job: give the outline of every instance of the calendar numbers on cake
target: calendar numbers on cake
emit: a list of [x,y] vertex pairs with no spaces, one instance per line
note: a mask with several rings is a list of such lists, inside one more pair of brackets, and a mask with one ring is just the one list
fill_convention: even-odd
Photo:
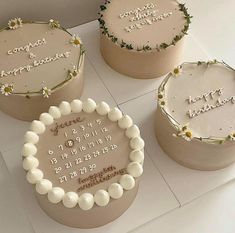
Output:
[[77,134],[79,132],[75,129],[72,129],[72,134]]
[[77,172],[75,171],[69,173],[71,179],[72,179],[78,176]]
[[56,174],[60,173],[62,170],[62,168],[61,167],[57,167],[55,168],[54,169]]
[[71,162],[67,162],[66,164],[65,162],[65,168],[68,169],[72,167],[72,163]]
[[76,166],[77,165],[83,162],[81,158],[76,158],[75,161]]
[[70,139],[65,142],[65,146],[68,148],[70,148],[74,146],[74,140]]
[[79,168],[80,175],[83,175],[87,173],[87,169],[88,168],[84,167],[80,169]]
[[72,149],[71,152],[72,155],[77,155],[78,152],[77,149]]
[[58,162],[56,158],[55,157],[50,160],[51,164],[56,164]]
[[61,156],[61,159],[64,160],[68,158],[68,154],[67,153],[63,153]]
[[90,154],[86,154],[85,156],[84,154],[84,160],[87,161],[91,159],[92,158]]
[[89,171],[93,171],[96,167],[96,164],[91,164],[87,167],[89,167]]
[[51,155],[55,152],[49,149],[48,152],[49,155]]
[[59,182],[62,183],[67,182],[67,178],[64,174],[63,176],[59,177]]
[[97,169],[97,165],[96,161],[100,158],[105,156],[109,156],[114,149],[115,151],[118,147],[114,142],[114,137],[111,133],[109,127],[103,124],[103,118],[102,120],[98,118],[92,121],[84,122],[81,124],[72,127],[63,132],[62,137],[65,141],[61,141],[55,148],[48,149],[48,154],[52,156],[49,158],[49,162],[52,169],[57,178],[59,183],[69,182],[83,175],[87,175]]

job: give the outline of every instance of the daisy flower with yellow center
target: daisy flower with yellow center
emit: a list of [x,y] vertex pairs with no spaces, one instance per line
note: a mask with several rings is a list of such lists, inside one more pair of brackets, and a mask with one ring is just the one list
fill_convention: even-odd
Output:
[[235,133],[233,133],[229,135],[228,138],[229,141],[235,141]]
[[177,77],[178,76],[182,74],[182,68],[183,67],[179,66],[177,67],[171,72],[173,76]]
[[181,137],[187,141],[191,141],[193,137],[193,134],[188,127],[188,124],[185,125],[181,127],[181,131],[180,129],[177,134],[173,134],[174,137]]
[[59,28],[60,26],[60,25],[59,21],[53,20],[54,19],[50,19],[49,22],[49,26],[52,28]]
[[18,26],[18,27],[22,27],[23,26],[23,22],[21,18],[17,18],[15,19]]
[[78,71],[75,65],[73,68],[73,69],[68,71],[70,77],[73,78],[71,77],[76,77],[78,75]]
[[12,95],[13,89],[13,84],[2,84],[0,90],[2,95],[9,96],[11,93]]
[[73,39],[69,42],[73,44],[73,46],[78,47],[82,44],[82,42],[79,36],[77,35],[73,35],[72,38]]
[[19,28],[18,27],[17,19],[11,19],[11,21],[10,19],[8,23],[9,29],[13,29],[12,30]]
[[49,97],[51,94],[51,89],[47,88],[48,87],[43,87],[42,90],[42,94],[44,98],[49,98]]

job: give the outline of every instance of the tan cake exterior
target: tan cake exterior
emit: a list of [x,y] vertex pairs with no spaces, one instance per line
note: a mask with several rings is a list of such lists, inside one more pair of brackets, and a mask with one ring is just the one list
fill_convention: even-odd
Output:
[[215,61],[203,62],[185,63],[177,68],[167,76],[158,89],[158,104],[156,116],[156,134],[158,142],[164,151],[171,157],[179,163],[190,168],[202,170],[214,170],[226,167],[235,161],[235,125],[233,120],[235,112],[235,85],[235,70],[226,64]]
[[22,151],[23,159],[23,166],[27,173],[27,178],[28,182],[36,185],[36,197],[42,209],[52,218],[61,223],[72,227],[85,228],[94,228],[109,223],[121,215],[131,204],[135,198],[138,190],[139,178],[142,174],[143,170],[144,152],[143,154],[144,142],[140,136],[140,131],[129,116],[123,115],[118,108],[111,109],[104,101],[97,105],[91,98],[83,102],[75,98],[71,103],[64,101],[57,107],[51,106],[48,113],[42,113],[39,118],[39,121],[32,121],[31,128],[25,135],[25,143]]
[[21,21],[20,17],[9,21],[8,27],[3,28],[0,32],[0,110],[20,120],[31,121],[36,118],[41,113],[45,111],[52,105],[58,105],[62,100],[66,100],[70,101],[81,96],[83,87],[84,49],[80,38],[75,35],[73,36],[63,28],[60,25],[58,21],[52,20],[48,23],[44,22]]
[[101,40],[100,47],[103,57],[110,67],[123,74],[136,78],[146,79],[159,77],[167,73],[182,62],[182,57],[185,33],[187,33],[191,19],[184,4],[180,4],[173,0],[162,0],[160,1],[154,0],[150,2],[146,0],[111,0],[102,5],[99,19]]

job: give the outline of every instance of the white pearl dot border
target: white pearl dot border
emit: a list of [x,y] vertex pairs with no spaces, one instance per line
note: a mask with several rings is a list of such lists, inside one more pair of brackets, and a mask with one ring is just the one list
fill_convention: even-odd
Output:
[[[139,128],[133,124],[131,117],[127,115],[123,115],[121,111],[116,107],[111,110],[109,106],[106,102],[102,102],[97,105],[93,99],[89,98],[83,102],[77,98],[70,103],[63,101],[58,107],[54,106],[50,106],[48,113],[42,113],[39,118],[39,120],[34,120],[31,124],[30,131],[27,131],[24,138],[25,142],[22,149],[23,163],[23,167],[27,172],[26,178],[29,183],[34,184],[37,192],[42,195],[47,195],[49,201],[54,204],[62,202],[65,207],[70,208],[79,207],[83,210],[90,210],[95,204],[100,207],[107,206],[111,199],[119,199],[123,196],[123,192],[133,189],[136,184],[136,178],[140,177],[143,173],[144,149],[145,144],[143,139],[141,137]],[[118,183],[113,183],[105,190],[102,189],[97,191],[94,195],[90,193],[84,193],[80,196],[75,192],[69,192],[65,193],[64,189],[60,187],[54,187],[51,181],[43,178],[43,172],[38,168],[39,164],[39,160],[35,157],[37,153],[37,149],[36,145],[39,141],[40,137],[45,131],[47,126],[53,124],[54,120],[58,119],[65,115],[83,112],[81,111],[92,114],[95,110],[99,115],[103,116],[107,115],[110,121],[116,122],[121,129],[125,131],[126,136],[130,141],[129,145],[132,150],[129,155],[130,162],[126,168],[127,173],[121,176]]]

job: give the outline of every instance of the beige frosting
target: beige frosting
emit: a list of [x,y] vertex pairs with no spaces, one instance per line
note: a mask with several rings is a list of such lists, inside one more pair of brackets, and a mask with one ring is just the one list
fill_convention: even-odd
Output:
[[[206,138],[209,137],[225,137],[234,132],[235,132],[234,118],[235,112],[235,72],[221,64],[206,65],[188,64],[184,64],[182,70],[182,74],[177,77],[171,77],[165,86],[165,99],[166,103],[165,110],[181,125],[189,124],[188,126],[194,136]],[[231,100],[224,105],[210,110],[192,118],[187,114],[189,110],[200,110],[205,104],[214,105],[220,99],[221,101],[231,97],[234,96],[234,104]],[[219,91],[206,97],[207,101],[203,98],[194,103],[189,104],[188,99],[191,95],[192,99],[203,95],[204,94],[208,94],[212,91],[218,90],[222,88],[221,96]]]
[[[230,101],[223,105],[210,110],[191,118],[187,114],[188,109],[201,109],[204,104],[214,105],[218,101],[218,97],[222,100],[227,99],[234,95],[234,87],[235,75],[234,70],[226,67],[222,64],[209,64],[204,63],[198,66],[195,62],[182,65],[182,74],[175,76],[170,75],[164,80],[159,89],[158,96],[164,97],[159,99],[155,122],[156,128],[156,135],[159,143],[163,150],[171,157],[179,163],[190,168],[202,170],[214,170],[226,167],[235,161],[235,146],[232,136],[234,132],[234,126],[232,116],[234,116],[235,104]],[[217,92],[212,95],[207,97],[207,101],[200,98],[203,94],[207,94],[214,90],[219,90],[217,89],[224,88],[220,96]],[[187,99],[191,95],[193,99],[199,97],[197,102],[189,104]],[[189,131],[192,137],[190,139],[184,134]],[[186,131],[182,131],[183,125],[187,125]],[[164,101],[164,105],[161,104]]]
[[[63,117],[57,120],[50,126],[49,125],[37,144],[38,151],[36,156],[40,162],[39,167],[44,173],[44,178],[48,179],[52,182],[54,187],[58,186],[64,189],[65,192],[72,191],[82,194],[84,192],[89,192],[93,194],[100,189],[107,189],[110,184],[117,182],[120,178],[120,174],[106,181],[92,187],[79,191],[78,190],[83,184],[84,183],[79,184],[79,179],[83,179],[103,171],[104,168],[115,167],[108,172],[103,174],[103,178],[117,171],[123,170],[121,174],[126,174],[126,168],[129,162],[129,155],[131,151],[129,144],[129,140],[125,135],[125,130],[120,129],[116,123],[110,121],[107,116],[100,116],[95,112],[91,114],[82,112],[78,114],[72,114]],[[56,124],[60,125],[78,118],[79,116],[83,121],[58,130],[58,135],[55,136],[51,129],[55,130]],[[66,141],[72,139],[74,142],[74,146],[70,147],[66,147]],[[80,174],[80,169],[84,168],[88,171],[84,174]],[[70,175],[72,172],[76,172],[77,176],[71,179]],[[69,158],[65,159],[60,158],[63,154],[67,154]],[[65,175],[67,180],[61,183],[60,180]],[[54,170],[61,168],[62,170],[57,174]],[[88,143],[92,143],[93,141],[95,146],[89,147]],[[102,144],[97,144],[97,140],[102,139]],[[87,148],[83,151],[79,151],[82,146]],[[72,150],[77,149],[77,154],[73,154]],[[95,158],[96,151],[99,151],[99,155]],[[53,151],[53,154],[49,155],[48,150]],[[81,141],[79,142],[75,140],[78,136]],[[105,147],[108,148],[108,152],[103,151]],[[87,133],[91,135],[85,139]],[[94,170],[90,170],[94,163]],[[75,163],[81,160],[82,162],[78,164]],[[98,135],[92,136],[92,132]],[[101,124],[96,122],[101,120]],[[91,123],[92,127],[87,125]],[[56,160],[56,164],[52,162]],[[89,182],[85,182],[84,184],[90,183]],[[111,135],[111,142],[109,140]],[[106,130],[103,133],[102,130]]]
[[[112,0],[107,6],[107,10],[102,12],[104,20],[108,29],[109,33],[128,44],[132,44],[133,48],[141,48],[146,45],[150,46],[152,48],[156,48],[156,45],[160,45],[162,43],[171,43],[173,38],[177,35],[179,35],[185,24],[185,20],[183,12],[179,11],[178,3],[173,0],[129,0]],[[170,16],[158,21],[154,22],[150,25],[144,25],[139,29],[135,29],[130,32],[125,31],[125,27],[138,23],[144,20],[144,18],[136,21],[131,22],[130,19],[135,16],[134,14],[121,18],[120,15],[121,14],[135,10],[138,8],[143,8],[146,4],[150,4],[152,3],[155,7],[150,9],[139,12],[139,14],[145,14],[148,10],[151,14],[155,10],[155,16],[151,15],[146,18],[151,20],[155,17],[160,16],[165,13],[172,13]]]
[[[25,68],[20,72],[16,72],[16,75],[10,74],[6,76],[0,77],[0,83],[5,84],[14,84],[13,94],[6,96],[0,93],[0,109],[6,113],[18,119],[23,120],[30,121],[37,118],[41,113],[46,111],[52,105],[58,105],[62,100],[66,100],[70,101],[81,96],[83,88],[83,77],[84,55],[81,51],[81,46],[75,47],[71,44],[72,36],[65,30],[57,28],[51,28],[48,23],[24,23],[23,26],[13,30],[2,30],[0,33],[0,74],[20,68],[28,65],[32,65],[36,61],[44,60],[48,57],[53,57],[57,54],[68,54],[68,57],[62,57],[56,60],[38,66],[32,67],[28,72]],[[28,51],[20,51],[13,53],[14,49],[24,47],[30,44],[35,44],[40,39],[41,45],[31,47]],[[45,87],[51,89],[55,87],[48,98],[44,98],[41,89]],[[78,74],[66,81],[68,77],[68,70],[72,70],[74,67],[78,70]],[[38,92],[28,94],[26,92]]]
[[[17,75],[9,75],[0,79],[2,83],[13,83],[14,87],[14,92],[38,91],[44,87],[52,88],[63,81],[67,78],[68,70],[78,65],[80,54],[80,48],[73,47],[71,43],[71,34],[60,29],[53,29],[49,27],[49,24],[44,24],[34,23],[32,24],[23,24],[22,27],[15,30],[5,30],[0,33],[0,71],[8,71],[31,64],[32,64],[34,60],[40,60],[48,57],[52,57],[58,54],[68,52],[70,53],[68,58],[61,58],[55,61],[32,68],[29,72],[24,70],[21,74],[17,73]],[[7,52],[16,48],[23,47],[30,43],[34,43],[45,38],[46,43],[37,47],[31,48],[29,52],[21,51],[8,56]],[[30,59],[29,56],[32,52],[36,57]]]

